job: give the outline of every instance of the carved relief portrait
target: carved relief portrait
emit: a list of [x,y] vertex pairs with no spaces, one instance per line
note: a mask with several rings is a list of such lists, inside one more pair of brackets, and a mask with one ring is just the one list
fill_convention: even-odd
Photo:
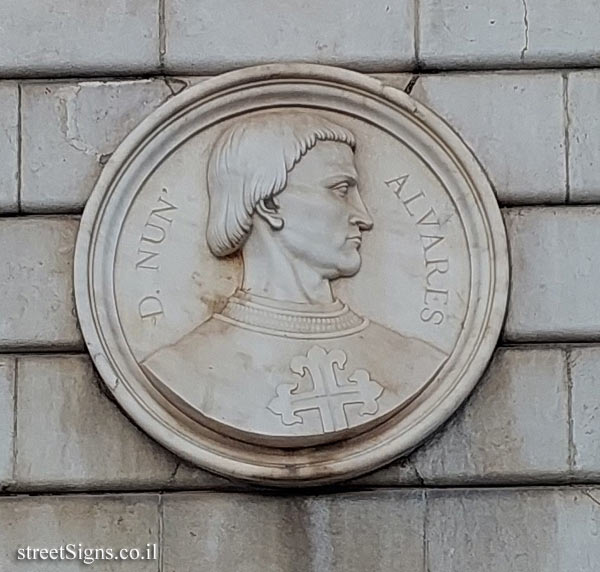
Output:
[[207,175],[209,206],[206,240],[212,254],[219,259],[240,252],[243,260],[243,283],[220,310],[175,343],[158,350],[143,361],[144,368],[159,386],[193,415],[203,416],[207,423],[222,423],[233,435],[258,434],[270,442],[290,446],[334,432],[338,438],[344,431],[386,415],[412,398],[441,365],[446,355],[428,342],[399,333],[366,318],[333,294],[331,282],[351,278],[361,269],[361,245],[376,226],[361,197],[361,180],[353,156],[358,143],[353,132],[316,114],[276,111],[238,120],[217,139],[209,157]]
[[132,132],[107,163],[84,213],[76,248],[75,277],[77,308],[88,349],[107,387],[139,426],[176,454],[211,471],[264,484],[305,485],[332,482],[371,470],[412,449],[447,419],[473,388],[491,356],[503,320],[508,280],[506,246],[501,216],[488,180],[469,150],[443,121],[404,94],[360,74],[318,66],[282,65],[242,70],[203,82],[173,98]]

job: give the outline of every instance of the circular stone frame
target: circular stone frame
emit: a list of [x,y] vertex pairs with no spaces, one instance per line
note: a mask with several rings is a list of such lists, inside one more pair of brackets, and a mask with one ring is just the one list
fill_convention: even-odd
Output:
[[[438,116],[400,90],[358,73],[326,66],[302,64],[263,65],[227,73],[187,89],[164,104],[129,134],[107,163],[86,206],[81,222],[75,251],[74,282],[78,316],[87,347],[99,373],[121,406],[144,431],[170,450],[194,464],[225,476],[276,486],[302,486],[327,484],[369,472],[414,449],[447,419],[472,391],[491,358],[503,323],[507,301],[509,278],[508,251],[503,220],[492,188],[480,164],[456,133]],[[186,416],[155,389],[132,356],[119,323],[113,285],[114,263],[120,228],[141,185],[168,154],[201,130],[234,115],[264,108],[293,105],[344,112],[371,122],[392,134],[400,132],[403,140],[434,166],[446,188],[460,189],[454,198],[467,236],[471,265],[470,304],[455,349],[438,375],[410,405],[382,423],[352,438],[316,447],[285,449],[248,444],[219,434]]]

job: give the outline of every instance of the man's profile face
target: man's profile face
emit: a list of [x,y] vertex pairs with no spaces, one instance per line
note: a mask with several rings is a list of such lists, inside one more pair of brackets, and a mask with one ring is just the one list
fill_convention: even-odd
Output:
[[359,194],[358,179],[352,147],[344,143],[327,141],[319,141],[290,171],[286,188],[276,197],[279,207],[279,213],[285,224],[279,232],[279,238],[290,253],[316,269],[325,278],[331,279],[354,275],[360,268],[361,260],[359,252],[362,231],[371,229],[373,223]]

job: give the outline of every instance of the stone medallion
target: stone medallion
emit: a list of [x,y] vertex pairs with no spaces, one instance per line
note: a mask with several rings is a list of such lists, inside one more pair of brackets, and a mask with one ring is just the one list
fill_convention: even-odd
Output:
[[488,180],[467,147],[443,121],[404,93],[357,73],[313,65],[274,65],[246,69],[208,80],[171,99],[130,134],[108,162],[85,209],[76,249],[75,280],[78,313],[88,348],[102,377],[123,408],[150,435],[183,458],[221,474],[273,485],[305,485],[331,482],[369,471],[412,449],[451,415],[480,378],[495,346],[504,315],[508,281],[507,248],[502,219]]

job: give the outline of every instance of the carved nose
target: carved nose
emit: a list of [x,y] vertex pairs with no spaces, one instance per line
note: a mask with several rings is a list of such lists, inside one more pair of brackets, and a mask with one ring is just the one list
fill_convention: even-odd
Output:
[[372,229],[373,225],[373,221],[370,216],[364,203],[361,198],[359,193],[357,191],[355,198],[354,205],[352,213],[350,217],[350,223],[356,225],[362,231],[367,231]]

